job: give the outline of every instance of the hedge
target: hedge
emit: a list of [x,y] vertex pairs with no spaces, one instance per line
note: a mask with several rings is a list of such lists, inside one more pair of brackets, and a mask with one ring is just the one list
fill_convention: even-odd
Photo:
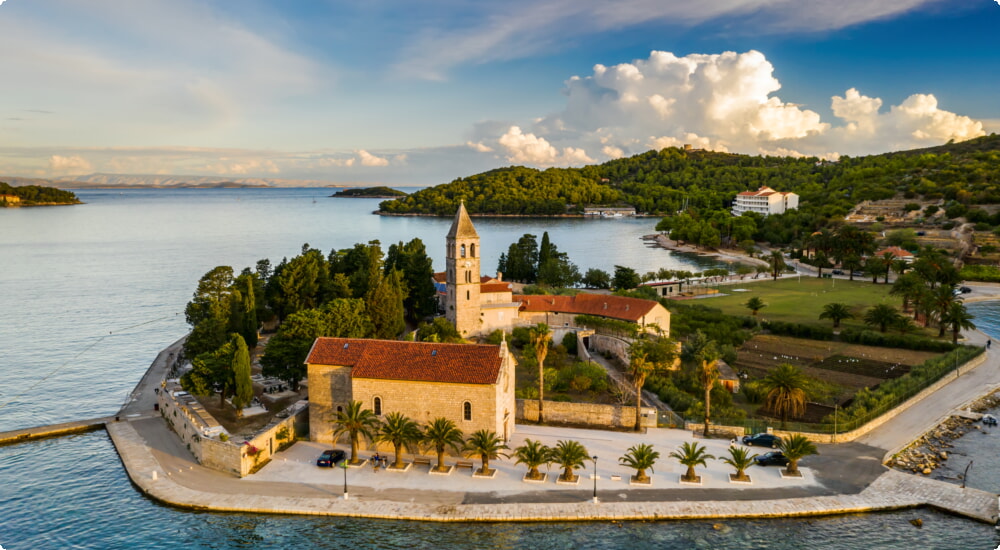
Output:
[[832,329],[824,326],[810,325],[777,321],[764,321],[763,327],[773,334],[780,335],[819,340],[834,340],[834,334]]
[[873,346],[900,348],[918,351],[947,352],[955,349],[957,346],[946,340],[937,340],[914,335],[909,335],[881,333],[867,330],[845,329],[840,334],[840,340],[845,342]]
[[965,265],[960,272],[960,276],[963,280],[967,280],[991,282],[1000,282],[1000,271],[997,267],[986,265]]

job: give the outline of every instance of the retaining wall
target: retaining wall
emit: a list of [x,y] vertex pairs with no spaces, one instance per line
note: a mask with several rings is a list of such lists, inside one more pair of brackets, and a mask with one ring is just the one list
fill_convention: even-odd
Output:
[[[635,407],[626,406],[582,403],[558,402],[545,400],[544,405],[544,423],[549,424],[564,424],[576,426],[583,426],[601,429],[613,428],[618,429],[629,429],[635,426]],[[516,420],[521,421],[538,422],[538,401],[519,399],[516,406]],[[657,416],[655,408],[643,407],[640,422],[642,428],[657,427]]]

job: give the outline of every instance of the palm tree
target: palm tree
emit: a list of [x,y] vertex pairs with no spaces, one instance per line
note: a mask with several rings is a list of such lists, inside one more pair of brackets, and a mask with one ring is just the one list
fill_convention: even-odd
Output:
[[800,458],[819,453],[814,443],[804,436],[800,434],[796,434],[782,440],[779,447],[783,454],[789,461],[785,471],[786,475],[800,475],[797,465]]
[[862,268],[863,264],[860,257],[852,253],[844,258],[841,263],[841,267],[848,272],[850,281],[853,281],[854,273]]
[[925,284],[918,273],[911,272],[900,275],[894,282],[890,294],[902,297],[902,308],[903,312],[907,312],[909,308],[909,302],[917,298],[920,292],[925,289]]
[[642,390],[647,378],[655,372],[668,369],[673,365],[676,359],[676,342],[667,338],[641,338],[634,341],[629,348],[630,361],[628,371],[635,386],[636,402],[636,417],[634,429],[639,432],[641,426],[641,402]]
[[780,273],[784,270],[786,266],[783,255],[780,251],[772,251],[768,258],[768,263],[769,263],[772,276],[775,281]]
[[650,479],[644,471],[648,469],[653,471],[653,466],[660,457],[660,452],[653,450],[652,446],[648,444],[642,443],[629,448],[626,454],[619,459],[620,464],[627,466],[636,470],[636,474],[632,479],[638,483],[649,483]]
[[538,421],[543,423],[544,389],[544,361],[547,355],[548,349],[548,344],[551,340],[551,336],[548,325],[540,323],[529,330],[529,338],[535,352],[535,356],[538,364],[538,380],[539,388],[538,411]]
[[729,448],[730,457],[722,458],[723,462],[732,466],[736,469],[735,480],[747,482],[751,479],[745,474],[745,470],[754,464],[754,458],[759,455],[755,454],[751,455],[749,449],[737,446]]
[[333,441],[337,440],[345,433],[349,434],[351,445],[351,453],[350,464],[355,465],[360,463],[358,454],[359,446],[359,436],[363,436],[369,441],[373,439],[381,422],[371,409],[363,409],[361,401],[350,401],[345,409],[337,412],[334,421],[335,429],[333,433]]
[[944,313],[942,317],[942,326],[947,325],[951,327],[953,340],[953,344],[957,344],[958,335],[962,329],[969,330],[975,329],[976,327],[972,320],[974,316],[969,314],[964,304],[958,301],[954,301]]
[[760,297],[755,296],[750,298],[744,305],[752,311],[752,316],[757,317],[758,311],[767,306]]
[[686,353],[698,364],[698,377],[704,391],[704,403],[705,407],[704,420],[704,436],[708,436],[710,428],[711,404],[711,391],[719,377],[717,362],[719,352],[715,342],[707,338],[699,329],[694,335],[689,338]]
[[399,469],[403,468],[402,453],[403,448],[412,453],[414,448],[423,438],[423,432],[417,422],[399,412],[393,412],[388,414],[376,437],[376,442],[389,442],[393,445],[395,453],[394,468]]
[[464,442],[463,431],[457,428],[453,420],[442,417],[438,417],[429,424],[424,431],[423,438],[424,442],[434,447],[436,451],[438,460],[436,469],[443,472],[449,470],[444,465],[444,455],[446,447],[450,447],[457,453],[459,453]]
[[865,262],[864,270],[867,274],[873,277],[873,284],[877,284],[879,275],[880,276],[884,273],[886,268],[884,263],[876,257],[868,257]]
[[824,306],[823,310],[819,316],[819,319],[832,319],[834,328],[839,328],[841,320],[854,318],[854,316],[847,305],[842,303],[829,303]]
[[895,308],[887,304],[877,304],[871,308],[865,313],[863,318],[866,325],[879,327],[880,332],[884,333],[887,331],[887,327],[892,325],[896,322],[900,315]]
[[563,472],[559,477],[559,481],[573,482],[576,478],[572,470],[583,468],[585,461],[590,459],[590,455],[584,446],[576,441],[566,441],[560,440],[552,451],[551,459],[553,463],[559,464],[563,468]]
[[781,417],[783,427],[789,415],[796,416],[804,413],[808,396],[807,391],[809,384],[808,379],[797,366],[784,363],[774,368],[760,381],[760,385],[766,392],[765,405],[768,410]]
[[477,472],[482,475],[491,475],[492,471],[489,467],[489,460],[508,456],[501,451],[510,449],[494,432],[485,429],[481,429],[473,433],[465,443],[464,449],[468,456],[479,456],[482,462],[482,467]]
[[820,250],[815,253],[813,260],[813,264],[817,269],[817,278],[822,278],[822,272],[824,268],[832,267],[832,265],[829,261],[828,257],[825,251]]
[[529,468],[526,478],[533,480],[545,479],[538,469],[540,465],[544,465],[548,466],[552,460],[552,449],[538,441],[534,441],[529,439],[525,439],[525,443],[514,449],[514,455],[517,459],[515,464],[524,464]]
[[956,302],[955,289],[953,285],[947,285],[943,284],[932,290],[932,301],[934,305],[934,313],[938,320],[939,328],[938,338],[944,337],[946,326],[944,319],[952,304]]
[[696,442],[684,442],[677,451],[671,452],[669,456],[678,460],[680,464],[687,467],[687,471],[682,477],[682,481],[691,482],[695,483],[701,480],[696,474],[694,466],[707,466],[707,460],[715,459],[716,457],[707,453],[706,447],[700,445]]

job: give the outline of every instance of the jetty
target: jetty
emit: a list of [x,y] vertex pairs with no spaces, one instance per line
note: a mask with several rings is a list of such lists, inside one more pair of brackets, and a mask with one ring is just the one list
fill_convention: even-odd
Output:
[[103,417],[94,419],[68,422],[37,427],[0,432],[0,446],[47,438],[55,437],[104,429],[107,422],[114,421],[114,417]]

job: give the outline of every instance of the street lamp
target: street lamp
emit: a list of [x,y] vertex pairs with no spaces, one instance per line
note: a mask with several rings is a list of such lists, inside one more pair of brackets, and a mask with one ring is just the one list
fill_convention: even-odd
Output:
[[344,501],[349,499],[348,487],[347,482],[347,469],[348,471],[347,459],[344,459],[341,465],[342,470],[343,468],[344,474]]
[[597,495],[597,469],[596,467],[598,458],[596,454],[592,458],[594,465],[594,473],[593,478],[594,482],[593,487],[593,500],[594,504],[598,504],[599,502]]

